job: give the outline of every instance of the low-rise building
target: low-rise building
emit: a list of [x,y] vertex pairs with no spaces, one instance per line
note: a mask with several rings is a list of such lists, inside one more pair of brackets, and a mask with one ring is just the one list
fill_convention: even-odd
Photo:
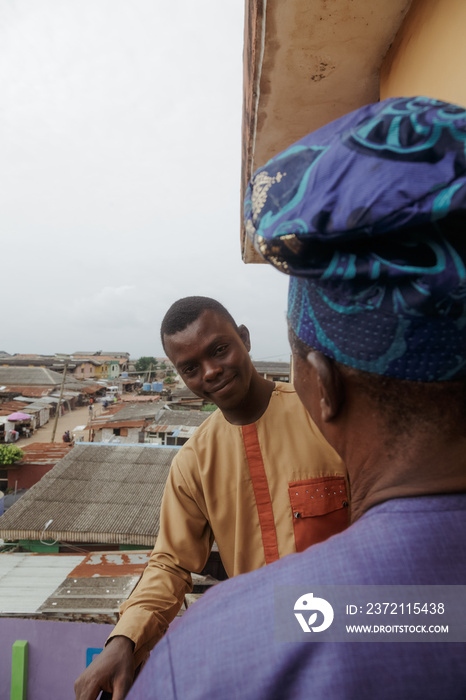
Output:
[[[70,544],[93,548],[97,545],[112,549],[132,545],[152,547],[158,534],[160,505],[167,475],[177,448],[169,449],[147,444],[137,445],[108,445],[100,443],[76,443],[74,447],[0,518],[0,539],[17,541],[32,549],[51,552],[67,551]],[[41,545],[45,540],[49,544]]]
[[158,411],[155,418],[155,422],[150,425],[146,428],[146,441],[151,442],[158,442],[159,444],[171,446],[182,446],[194,433],[197,429],[212,413],[208,411],[192,410],[173,410],[164,408]]
[[72,354],[74,361],[85,360],[92,361],[99,364],[95,364],[95,375],[97,379],[116,379],[123,373],[129,372],[129,353],[121,352],[110,353],[101,351],[91,352],[78,351]]
[[259,361],[253,361],[253,364],[257,372],[263,377],[269,380],[274,381],[290,382],[290,362],[281,362]]
[[10,465],[3,465],[3,469],[0,474],[6,473],[7,488],[16,490],[23,489],[28,489],[35,485],[47,473],[70,451],[73,445],[66,443],[58,442],[56,443],[33,443],[20,447],[24,454],[23,458]]

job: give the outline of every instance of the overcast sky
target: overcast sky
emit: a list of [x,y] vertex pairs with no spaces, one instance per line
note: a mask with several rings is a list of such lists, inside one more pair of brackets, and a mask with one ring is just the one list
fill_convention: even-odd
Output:
[[253,359],[289,359],[285,322],[287,278],[266,265],[244,265],[240,251],[240,190],[242,98],[243,0],[4,0],[0,4],[0,196],[2,316],[0,349],[10,353],[71,353],[78,350],[123,350],[134,356],[163,354],[159,339],[160,320],[170,304],[182,296],[199,294],[217,297],[251,331]]

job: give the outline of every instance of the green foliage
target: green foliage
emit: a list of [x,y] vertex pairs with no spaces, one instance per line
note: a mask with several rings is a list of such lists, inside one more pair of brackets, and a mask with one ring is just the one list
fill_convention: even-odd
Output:
[[153,357],[145,356],[138,359],[135,364],[135,368],[137,372],[143,373],[149,370],[152,364],[152,370],[155,370],[159,362]]
[[211,403],[208,404],[204,405],[203,405],[200,410],[202,411],[206,411],[211,412],[215,410],[216,410],[217,406],[215,404]]
[[12,464],[22,458],[24,455],[23,451],[19,448],[13,445],[8,445],[0,444],[0,464],[4,465],[8,465]]

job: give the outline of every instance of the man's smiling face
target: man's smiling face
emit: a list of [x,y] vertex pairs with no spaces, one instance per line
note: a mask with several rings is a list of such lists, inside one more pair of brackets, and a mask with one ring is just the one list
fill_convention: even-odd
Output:
[[250,389],[253,367],[249,355],[250,344],[248,330],[243,326],[236,328],[224,317],[212,310],[206,310],[192,323],[183,330],[169,336],[165,334],[164,341],[167,354],[188,388],[199,397],[214,403],[227,415],[230,410],[235,410],[247,400]]

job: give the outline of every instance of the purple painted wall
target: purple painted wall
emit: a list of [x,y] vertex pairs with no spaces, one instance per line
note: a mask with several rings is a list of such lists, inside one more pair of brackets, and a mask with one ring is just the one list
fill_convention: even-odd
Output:
[[11,664],[13,643],[18,640],[28,640],[28,700],[74,700],[74,681],[86,666],[86,654],[88,648],[102,648],[113,627],[107,624],[41,621],[12,618],[0,618],[0,700],[10,700]]

